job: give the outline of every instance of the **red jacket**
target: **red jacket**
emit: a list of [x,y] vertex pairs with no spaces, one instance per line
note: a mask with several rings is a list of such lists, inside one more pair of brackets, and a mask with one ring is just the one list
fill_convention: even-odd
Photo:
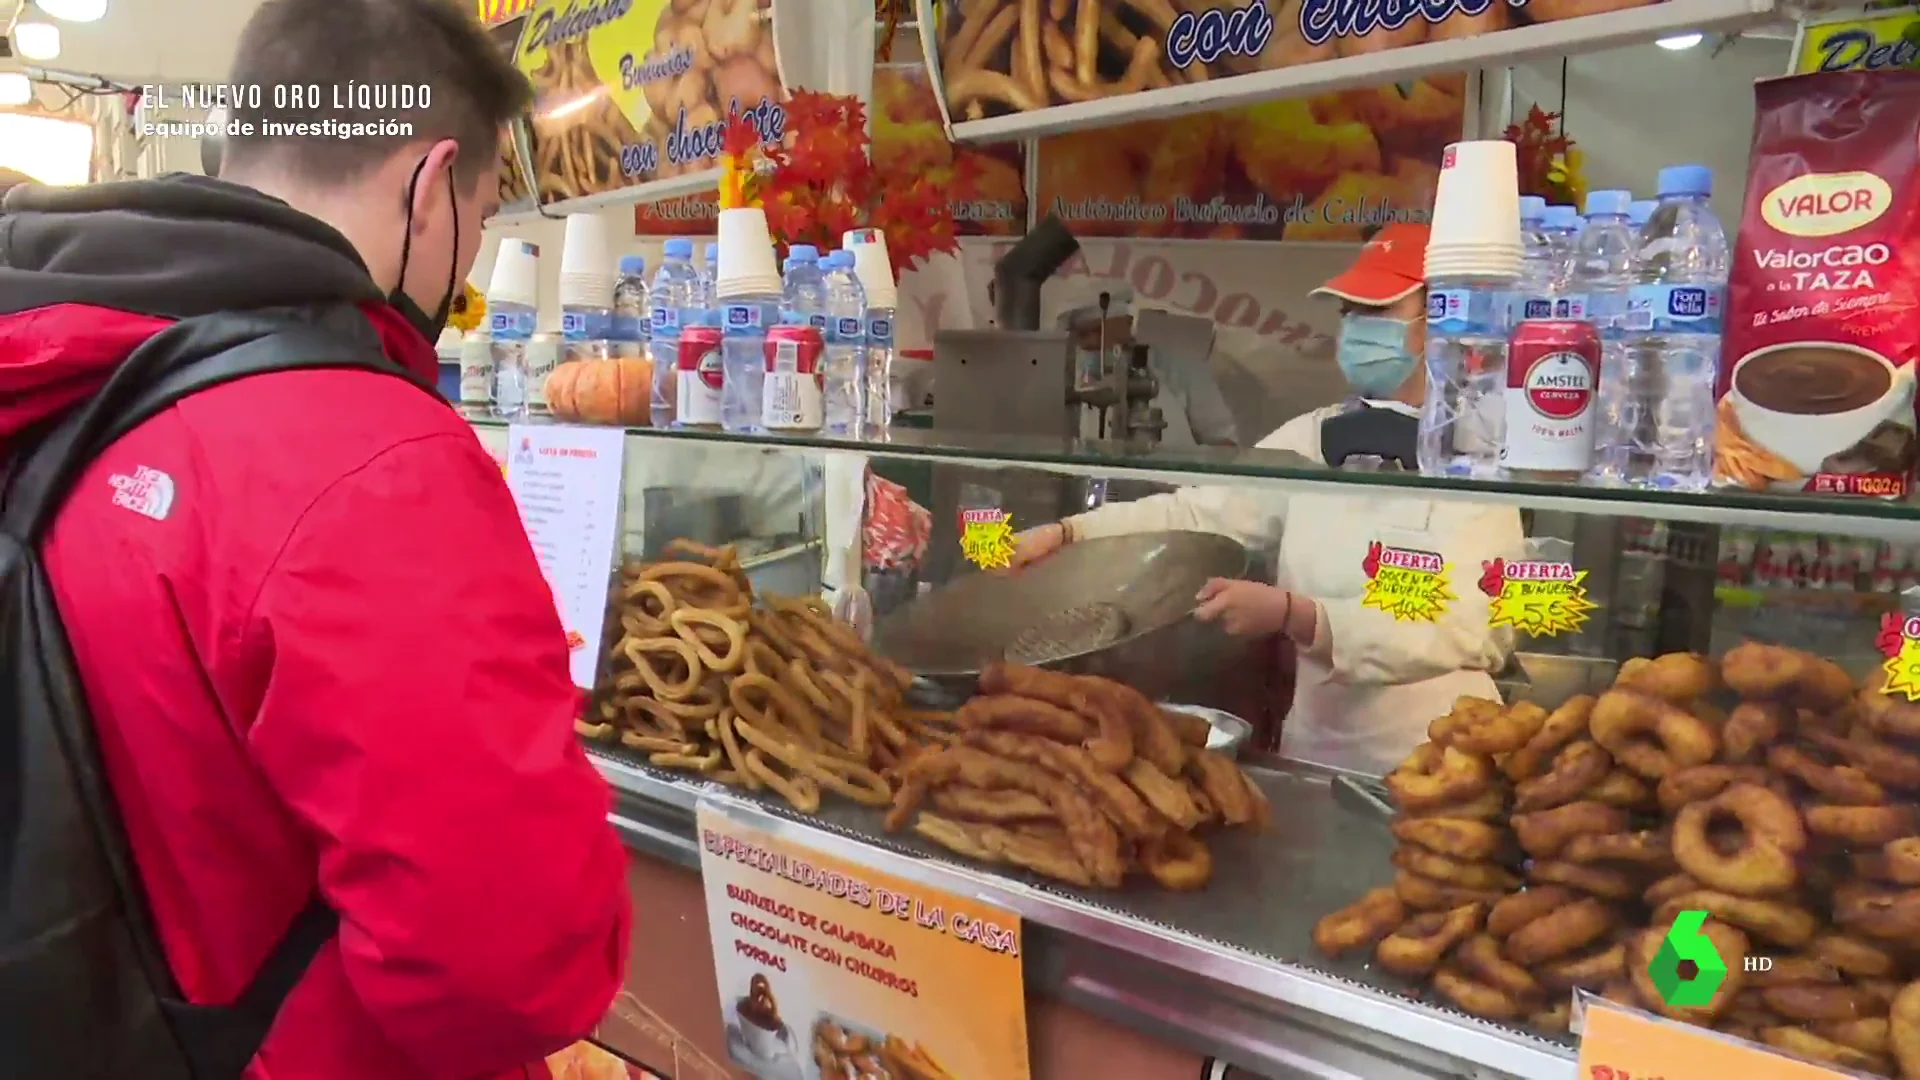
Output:
[[[170,964],[190,1001],[225,1004],[243,988],[317,884],[341,925],[284,1007],[249,1080],[420,1080],[546,1074],[535,1062],[594,1027],[620,985],[629,925],[622,850],[606,821],[610,795],[571,734],[576,703],[560,621],[497,468],[453,410],[403,379],[358,371],[313,371],[252,377],[195,395],[127,435],[83,476],[49,537],[45,557],[96,724],[105,764]],[[143,340],[173,319],[211,311],[293,306],[311,312],[349,348],[378,349],[432,381],[434,351],[380,296],[351,247],[332,229],[247,189],[197,177],[64,190],[16,189],[0,217],[0,453],[10,437],[82,400]]]

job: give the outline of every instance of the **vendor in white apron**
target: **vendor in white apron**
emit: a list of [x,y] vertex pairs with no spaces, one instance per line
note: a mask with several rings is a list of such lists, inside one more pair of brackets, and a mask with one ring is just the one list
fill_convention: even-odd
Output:
[[[1297,646],[1295,696],[1282,728],[1282,753],[1293,758],[1374,774],[1390,771],[1424,738],[1427,725],[1463,694],[1498,699],[1492,674],[1504,666],[1513,645],[1510,630],[1488,628],[1489,598],[1475,585],[1484,560],[1525,557],[1520,514],[1510,507],[1381,495],[1295,495],[1198,486],[1130,503],[1113,504],[1020,534],[1014,564],[1030,563],[1076,540],[1158,530],[1195,530],[1229,535],[1252,547],[1279,543],[1277,584],[1214,578],[1196,597],[1195,617],[1245,637],[1283,633]],[[1362,402],[1416,416],[1426,389],[1422,356],[1425,344],[1424,225],[1391,224],[1366,245],[1352,267],[1316,291],[1344,304],[1337,362]],[[1361,562],[1374,541],[1442,555],[1454,598],[1434,622],[1403,621],[1360,603],[1368,580]],[[1343,403],[1294,418],[1258,443],[1258,447],[1291,451],[1321,462],[1321,424],[1352,407]]]

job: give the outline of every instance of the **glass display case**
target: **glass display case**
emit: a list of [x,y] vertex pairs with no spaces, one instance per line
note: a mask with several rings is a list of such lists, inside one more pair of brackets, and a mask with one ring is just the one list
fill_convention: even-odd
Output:
[[[643,429],[629,432],[620,567],[610,595],[608,659],[581,732],[622,799],[618,816],[637,849],[692,866],[691,806],[712,785],[866,846],[892,870],[956,885],[1020,913],[1034,932],[1028,976],[1045,994],[1267,1076],[1572,1076],[1568,1004],[1575,987],[1846,1067],[1899,1076],[1885,1039],[1829,1020],[1881,1018],[1916,967],[1920,710],[1906,689],[1920,670],[1920,507],[1894,502],[1714,491],[1700,494],[1434,479],[1383,469],[1332,469],[1268,450],[1131,450],[1115,444],[898,431],[884,444]],[[1678,911],[1700,909],[1716,942],[1806,982],[1742,972],[1706,1008],[1665,1004],[1646,970]],[[1011,573],[999,568],[1017,534],[1067,515],[1069,544]],[[1229,582],[1275,583],[1208,622],[1192,615]],[[1114,480],[1140,481],[1145,501],[1120,501]]]

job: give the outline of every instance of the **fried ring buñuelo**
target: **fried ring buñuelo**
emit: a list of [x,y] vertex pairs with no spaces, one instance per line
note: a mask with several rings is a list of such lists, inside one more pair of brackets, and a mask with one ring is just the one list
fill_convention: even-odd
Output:
[[1668,899],[1657,908],[1654,915],[1654,922],[1672,923],[1683,910],[1701,910],[1754,936],[1782,946],[1797,948],[1810,944],[1822,922],[1812,911],[1784,901],[1738,896],[1720,891],[1703,889],[1680,894]]
[[1503,942],[1503,953],[1514,963],[1527,967],[1578,952],[1604,937],[1617,925],[1617,916],[1613,909],[1598,899],[1582,897],[1536,918],[1509,934]]
[[1672,931],[1672,924],[1659,924],[1634,934],[1627,940],[1626,959],[1627,975],[1643,1007],[1671,1018],[1691,1022],[1709,1022],[1729,1009],[1746,984],[1745,959],[1751,950],[1747,936],[1736,928],[1713,919],[1707,919],[1699,932],[1710,940],[1728,971],[1709,1005],[1698,1007],[1668,1006],[1653,980],[1650,969],[1654,959]]
[[1542,995],[1542,986],[1527,969],[1504,958],[1500,940],[1484,932],[1471,937],[1456,948],[1454,962],[1470,977],[1517,999],[1536,999]]
[[1777,787],[1778,778],[1768,769],[1760,765],[1707,764],[1675,770],[1661,779],[1656,789],[1656,795],[1661,811],[1676,815],[1686,805],[1712,798],[1736,783],[1749,783],[1767,787]]
[[1497,938],[1505,938],[1522,927],[1547,914],[1579,899],[1579,894],[1569,887],[1549,884],[1532,887],[1509,895],[1495,903],[1490,910],[1486,922],[1487,931]]
[[1485,905],[1469,904],[1448,911],[1416,915],[1380,941],[1375,950],[1375,959],[1383,968],[1404,976],[1426,975],[1434,970],[1451,950],[1463,940],[1480,929],[1485,913]]
[[1912,836],[1920,832],[1920,811],[1910,804],[1874,806],[1847,806],[1819,805],[1806,807],[1804,815],[1806,828],[1809,833],[1858,846],[1882,846],[1894,840]]
[[1818,1035],[1807,1027],[1781,1025],[1761,1029],[1758,1033],[1759,1041],[1789,1055],[1824,1065],[1830,1065],[1861,1072],[1884,1073],[1888,1064],[1883,1057],[1861,1051]]
[[1615,687],[1658,698],[1682,707],[1714,690],[1719,682],[1708,658],[1696,653],[1678,652],[1665,654],[1655,658],[1630,658],[1622,664],[1615,681]]
[[1836,924],[1874,939],[1898,942],[1920,940],[1920,889],[1905,889],[1881,887],[1836,891],[1833,900],[1833,917]]
[[1371,945],[1397,928],[1406,919],[1407,911],[1393,888],[1372,889],[1353,903],[1318,920],[1313,931],[1313,940],[1322,953],[1330,957],[1336,957],[1353,950]]
[[1734,707],[1722,732],[1721,760],[1731,764],[1755,763],[1763,756],[1767,748],[1788,729],[1792,716],[1788,707],[1775,702],[1745,701]]
[[1161,887],[1177,891],[1192,891],[1204,888],[1210,879],[1213,871],[1213,858],[1204,841],[1180,830],[1167,830],[1158,837],[1142,844],[1140,852],[1141,864]]
[[1538,980],[1544,985],[1556,991],[1569,991],[1575,987],[1596,990],[1625,975],[1625,945],[1617,940],[1610,944],[1602,943],[1587,952],[1565,956],[1537,965],[1536,971]]
[[1414,846],[1402,846],[1389,859],[1393,866],[1445,883],[1472,889],[1508,890],[1519,887],[1520,879],[1506,868],[1492,862],[1469,862],[1458,860]]
[[1574,863],[1627,863],[1669,868],[1673,862],[1670,832],[1665,827],[1633,831],[1582,834],[1572,838],[1561,853],[1561,858]]
[[1502,770],[1509,779],[1516,782],[1532,778],[1567,744],[1587,733],[1591,710],[1595,699],[1589,695],[1578,695],[1563,704],[1549,715],[1540,728],[1521,748],[1512,752],[1502,764]]
[[1799,781],[1827,801],[1844,805],[1873,806],[1887,801],[1887,791],[1864,771],[1854,766],[1832,764],[1797,746],[1783,744],[1771,747],[1767,754],[1767,762],[1774,770]]
[[1846,671],[1831,661],[1801,650],[1757,642],[1746,642],[1727,651],[1721,659],[1721,674],[1726,685],[1744,698],[1776,701],[1824,713],[1840,707],[1855,693],[1854,682]]
[[1574,837],[1587,834],[1620,832],[1628,828],[1629,816],[1625,810],[1593,801],[1583,800],[1564,804],[1547,810],[1514,815],[1511,820],[1513,831],[1521,848],[1536,858],[1554,858]]
[[1655,697],[1625,690],[1613,690],[1601,695],[1592,711],[1590,726],[1595,740],[1624,766],[1647,779],[1658,780],[1676,769],[1709,763],[1718,752],[1718,736],[1709,724],[1681,707]]
[[[1778,793],[1753,784],[1736,783],[1711,799],[1686,805],[1675,818],[1673,829],[1674,855],[1681,868],[1709,887],[1742,896],[1760,896],[1783,891],[1796,885],[1800,874],[1795,858],[1807,848],[1807,831],[1798,810]],[[1735,850],[1725,854],[1715,843],[1711,827],[1725,818],[1738,823],[1742,834]]]
[[1603,778],[1613,768],[1613,758],[1595,742],[1580,740],[1567,745],[1555,756],[1545,772],[1518,783],[1515,790],[1514,811],[1529,812],[1548,809],[1578,800],[1582,792]]
[[1506,894],[1500,889],[1474,889],[1434,880],[1403,869],[1395,874],[1393,889],[1407,907],[1417,911],[1443,911],[1472,903],[1493,904]]
[[1482,793],[1492,783],[1493,767],[1488,758],[1426,743],[1420,746],[1397,768],[1385,777],[1385,784],[1399,807],[1413,811],[1469,800]]
[[1890,1006],[1889,1025],[1889,1037],[1890,1047],[1904,1078],[1920,1076],[1920,980],[1908,984],[1897,993]]
[[1526,1012],[1525,1004],[1503,990],[1471,977],[1454,967],[1443,967],[1433,973],[1433,988],[1444,998],[1463,1011],[1489,1020],[1513,1020]]
[[1560,860],[1540,860],[1528,868],[1529,881],[1564,884],[1608,900],[1623,901],[1637,897],[1644,889],[1646,875],[1627,868],[1594,864],[1583,864]]
[[1426,818],[1399,817],[1390,823],[1390,831],[1398,839],[1453,858],[1471,861],[1493,859],[1507,853],[1511,846],[1511,833],[1491,823],[1466,819],[1430,817]]

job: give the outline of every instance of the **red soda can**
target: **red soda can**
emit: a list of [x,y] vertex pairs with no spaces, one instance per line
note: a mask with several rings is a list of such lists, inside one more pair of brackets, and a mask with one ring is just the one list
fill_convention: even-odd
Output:
[[1505,400],[1505,432],[1500,457],[1507,471],[1533,479],[1577,480],[1592,466],[1598,419],[1597,398],[1601,375],[1602,343],[1595,325],[1585,320],[1526,320],[1512,331],[1507,358]]
[[768,329],[765,346],[766,372],[762,402],[762,425],[769,430],[800,431],[819,431],[824,423],[824,400],[822,363],[825,339],[818,328],[802,325],[780,325]]
[[704,325],[683,326],[675,355],[676,421],[682,426],[717,427],[721,425],[721,401],[723,384],[722,333],[720,327]]

